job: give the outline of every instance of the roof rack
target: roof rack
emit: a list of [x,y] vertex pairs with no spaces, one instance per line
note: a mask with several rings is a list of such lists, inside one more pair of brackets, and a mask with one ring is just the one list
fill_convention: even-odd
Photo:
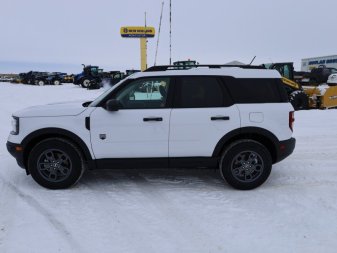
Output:
[[153,66],[145,70],[144,72],[154,72],[158,71],[177,70],[185,70],[193,68],[203,67],[207,67],[211,69],[218,69],[228,67],[236,67],[246,69],[267,69],[263,66],[251,65],[225,65],[207,64],[203,64],[199,65],[169,65]]

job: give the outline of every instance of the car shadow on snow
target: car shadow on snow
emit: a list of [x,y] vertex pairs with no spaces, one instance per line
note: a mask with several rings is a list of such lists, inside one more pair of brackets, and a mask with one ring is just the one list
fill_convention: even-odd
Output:
[[120,188],[135,185],[139,187],[150,187],[190,188],[201,187],[205,188],[222,189],[226,188],[231,189],[223,180],[218,172],[213,169],[116,169],[112,170],[108,170],[86,171],[79,182],[79,188],[83,185],[92,188],[98,188],[112,186]]

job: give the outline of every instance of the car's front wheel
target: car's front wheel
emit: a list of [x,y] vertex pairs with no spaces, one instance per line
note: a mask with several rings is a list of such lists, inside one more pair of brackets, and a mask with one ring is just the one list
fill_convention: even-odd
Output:
[[33,148],[28,159],[28,169],[35,181],[42,186],[51,189],[62,189],[70,187],[76,183],[80,178],[84,171],[83,160],[81,153],[77,147],[72,143],[64,139],[58,138],[52,138],[41,141]]
[[223,151],[220,162],[220,173],[225,180],[233,187],[237,189],[244,190],[248,190],[253,189],[259,186],[265,182],[269,176],[271,171],[272,165],[272,160],[271,155],[267,148],[260,143],[253,140],[246,139],[244,140],[240,140],[233,143]]

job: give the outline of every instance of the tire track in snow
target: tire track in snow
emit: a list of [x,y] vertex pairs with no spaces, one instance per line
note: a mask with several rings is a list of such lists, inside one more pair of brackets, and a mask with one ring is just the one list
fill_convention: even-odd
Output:
[[[148,201],[154,209],[158,210],[159,214],[167,221],[162,225],[165,225],[167,230],[173,234],[180,234],[180,240],[183,239],[183,245],[186,250],[186,245],[188,242],[188,250],[196,252],[206,252],[211,251],[207,245],[213,245],[213,250],[216,251],[218,243],[213,240],[213,238],[198,225],[198,221],[192,218],[191,214],[186,213],[168,198],[165,192],[152,182],[148,181],[145,177],[136,172],[126,172],[125,175],[137,186],[139,190]],[[179,247],[177,250],[185,251]],[[173,242],[179,245],[177,241]]]
[[49,222],[62,237],[69,245],[74,252],[86,252],[75,240],[72,235],[63,223],[56,219],[54,215],[41,205],[36,199],[31,196],[24,193],[18,188],[13,184],[4,179],[0,176],[1,181],[12,191],[17,194],[20,198],[33,208]]
[[[108,201],[111,201],[112,195],[118,191],[119,199],[113,198],[114,204],[113,209],[110,209],[109,215],[117,220],[116,224],[118,225],[119,239],[122,238],[127,245],[127,252],[143,252],[152,253],[159,252],[153,246],[152,244],[144,243],[148,241],[146,233],[143,232],[144,224],[140,222],[139,210],[137,208],[133,210],[129,209],[124,211],[125,204],[122,200],[124,195],[128,195],[124,198],[128,200],[137,200],[138,196],[130,192],[130,187],[123,184],[120,179],[115,177],[110,174],[100,173],[92,173],[89,178],[82,178],[79,186],[90,190],[94,194],[95,200],[99,203],[97,206]],[[114,180],[114,183],[109,184],[108,186],[98,179],[104,179],[102,178],[110,180]],[[107,249],[103,252],[116,252],[112,249]],[[94,186],[99,184],[99,190]],[[116,245],[119,249],[122,245]],[[106,211],[102,210],[105,215]],[[112,235],[116,237],[116,234]],[[122,191],[118,190],[122,189]]]

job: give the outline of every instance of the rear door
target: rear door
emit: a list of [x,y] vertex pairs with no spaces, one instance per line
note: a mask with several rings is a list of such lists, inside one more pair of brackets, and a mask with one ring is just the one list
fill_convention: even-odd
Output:
[[174,107],[171,113],[169,141],[169,158],[180,157],[211,157],[217,143],[224,135],[231,131],[240,127],[240,117],[238,109],[231,101],[223,85],[219,78],[212,76],[188,76],[177,78],[177,83],[175,89]]

